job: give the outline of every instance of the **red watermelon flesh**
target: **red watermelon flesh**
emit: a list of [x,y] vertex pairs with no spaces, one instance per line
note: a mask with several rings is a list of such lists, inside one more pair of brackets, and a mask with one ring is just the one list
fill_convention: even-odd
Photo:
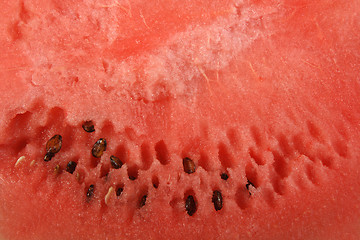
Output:
[[[250,0],[236,1],[126,1],[33,0],[35,1],[1,1],[0,39],[2,59],[0,66],[1,89],[0,130],[0,232],[5,239],[360,239],[360,232],[359,150],[360,110],[360,1],[293,0],[273,1]],[[44,162],[47,141],[57,134],[62,136],[62,148],[50,161]],[[99,159],[92,155],[93,145],[101,138],[106,139],[106,150]],[[195,173],[184,172],[184,158],[195,164]],[[124,164],[116,170],[109,160],[113,154]],[[87,132],[81,127],[88,120],[93,121],[95,132]],[[69,173],[68,161],[76,162],[75,171]]]

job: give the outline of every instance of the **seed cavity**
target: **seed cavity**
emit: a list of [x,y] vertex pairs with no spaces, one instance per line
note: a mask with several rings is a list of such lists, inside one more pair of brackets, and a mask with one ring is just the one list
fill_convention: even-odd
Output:
[[92,155],[96,158],[100,158],[102,156],[104,151],[106,151],[107,143],[105,139],[104,138],[100,138],[93,146],[92,151]]
[[94,126],[93,121],[89,120],[90,121],[85,121],[82,125],[82,127],[85,131],[91,133],[89,132],[94,132],[95,130]]
[[19,157],[15,164],[15,168],[16,167],[22,162],[25,160],[25,156],[20,156],[22,157]]
[[195,163],[190,158],[186,157],[183,160],[183,167],[185,172],[189,174],[194,173],[196,169]]
[[74,170],[75,171],[77,164],[77,163],[73,161],[69,161],[66,168],[66,171],[72,174],[73,174]]
[[94,193],[94,185],[90,185],[87,191],[86,196],[88,201],[93,197]]
[[47,152],[44,157],[44,161],[47,162],[51,160],[55,155],[54,153],[48,152]]
[[123,188],[119,187],[116,191],[116,196],[120,196],[123,191]]
[[110,157],[111,166],[115,169],[118,169],[122,167],[123,164],[121,160],[117,157],[113,155]]
[[197,211],[197,208],[195,200],[193,196],[191,195],[189,195],[186,200],[185,203],[185,207],[186,211],[190,217],[191,216]]
[[218,211],[222,209],[223,205],[222,195],[220,191],[216,190],[214,192],[213,190],[212,202],[214,203],[214,207],[216,211]]
[[153,176],[152,179],[153,186],[156,190],[159,186],[159,180],[157,176]]
[[147,196],[148,195],[145,195],[141,197],[139,204],[139,208],[143,207],[143,205],[144,207],[146,202]]
[[222,173],[221,175],[221,179],[225,180],[226,181],[229,177],[227,173]]
[[136,177],[131,175],[130,174],[129,179],[133,181],[136,180]]
[[107,205],[111,196],[112,195],[114,191],[114,187],[110,187],[106,195],[105,196],[105,204]]
[[250,188],[249,190],[250,185],[254,187],[255,189],[255,186],[251,181],[247,180],[246,189],[248,190],[250,195],[251,195],[251,193]]
[[59,152],[61,150],[62,144],[62,136],[60,135],[55,135],[49,140],[48,141],[46,145],[46,152],[49,153],[55,154]]

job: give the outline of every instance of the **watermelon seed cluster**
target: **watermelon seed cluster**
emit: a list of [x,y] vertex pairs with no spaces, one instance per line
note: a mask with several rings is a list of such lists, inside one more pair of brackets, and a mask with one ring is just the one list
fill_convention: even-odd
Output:
[[[46,111],[37,111],[45,108],[44,104],[40,101],[34,103],[34,107],[27,112],[17,114],[4,131],[10,139],[9,145],[0,146],[0,152],[15,152],[19,154],[15,167],[25,164],[30,156],[43,158],[46,162],[54,158],[53,165],[48,164],[51,172],[57,177],[63,172],[71,174],[80,184],[82,199],[90,199],[96,197],[120,198],[118,202],[131,200],[138,208],[141,197],[147,195],[147,206],[150,199],[157,203],[152,194],[159,194],[179,182],[181,188],[191,185],[192,189],[185,193],[175,187],[169,194],[169,204],[174,211],[178,210],[191,214],[193,209],[201,210],[202,194],[206,191],[206,203],[214,211],[226,211],[223,204],[231,206],[234,202],[241,209],[248,209],[260,197],[271,207],[275,206],[278,198],[285,195],[295,187],[300,190],[305,187],[316,186],[321,183],[323,176],[339,166],[340,161],[353,157],[348,145],[347,126],[341,126],[328,129],[313,117],[301,120],[298,130],[291,132],[286,129],[275,128],[263,123],[246,126],[240,130],[233,127],[226,129],[211,129],[204,127],[209,142],[201,145],[196,138],[190,139],[186,144],[168,145],[167,137],[155,136],[149,138],[145,135],[140,135],[130,126],[124,126],[120,131],[115,129],[111,120],[103,120],[99,136],[90,139],[86,135],[99,130],[92,121],[83,121],[76,127],[65,120],[66,112],[60,107],[54,107]],[[106,152],[105,141],[111,139],[107,136],[113,136],[118,144],[110,155]],[[50,137],[45,140],[46,148],[45,156],[34,151],[42,143],[38,142],[44,135]],[[138,189],[143,185],[151,184],[156,190],[144,191],[139,194]],[[181,156],[182,166],[170,166],[178,163],[170,160],[175,156]],[[208,137],[218,131],[224,132],[216,141]],[[186,212],[183,205],[191,194],[195,204],[191,204],[189,199]],[[73,156],[72,144],[82,153],[78,156]],[[100,159],[91,154],[95,144],[95,155],[103,153]],[[30,125],[38,118],[43,120],[41,124]],[[31,169],[37,164],[36,160],[29,160]],[[69,157],[64,166],[58,161]],[[84,144],[89,145],[89,151],[81,149]],[[213,181],[203,181],[202,176],[209,177]],[[171,172],[172,167],[182,169],[178,172]],[[98,177],[102,178],[98,185],[97,180],[89,180]],[[136,192],[135,200],[132,194],[123,193]],[[61,129],[61,135],[54,135]],[[108,205],[119,203],[110,201]],[[107,138],[99,142],[100,137]],[[132,182],[127,179],[133,180],[138,179],[138,181]],[[58,151],[62,152],[58,159]],[[159,183],[167,188],[159,187]],[[248,141],[244,142],[243,135]],[[78,135],[81,131],[84,135]]]
[[[49,161],[61,150],[62,144],[62,135],[56,134],[46,142],[46,154],[43,161]],[[107,142],[105,138],[99,138],[93,145],[91,152],[92,156],[97,159],[102,157],[107,148]],[[186,212],[189,216],[193,216],[196,212],[198,208],[197,201],[193,193],[188,193],[186,199],[184,199]],[[223,199],[222,192],[218,189],[213,191],[211,200],[213,204],[215,211],[220,211],[223,207]],[[196,164],[190,157],[184,157],[182,162],[184,172],[188,174],[192,174],[196,172]],[[105,196],[105,204],[107,205],[110,199],[113,194],[119,197],[123,191],[123,186],[117,186],[116,188],[112,187],[109,188]],[[116,155],[111,155],[109,160],[111,168],[116,169],[120,169],[124,163]],[[96,131],[92,121],[85,121],[82,125],[83,131],[90,133]],[[86,192],[86,201],[88,202],[93,198],[95,190],[95,184],[88,185]],[[71,174],[75,172],[77,165],[77,161],[69,161],[66,166],[66,171]],[[148,195],[146,193],[140,197],[137,206],[141,209],[146,203]],[[251,197],[250,186],[255,187],[255,185],[248,179],[245,187]],[[220,179],[227,181],[229,177],[227,171],[220,174]],[[158,179],[156,177],[152,179],[154,188],[158,188]],[[55,174],[59,174],[61,170],[60,165],[56,165],[54,169]],[[129,172],[128,174],[130,180],[136,180],[136,176]],[[106,169],[102,175],[106,177],[109,173]],[[80,180],[80,173],[76,172],[76,179]]]
[[[47,152],[44,158],[44,161],[49,161],[60,151],[62,144],[62,136],[57,134],[52,137],[46,144],[46,150]],[[107,146],[107,142],[105,138],[101,138],[96,141],[91,150],[92,156],[96,158],[100,158],[106,150]],[[114,169],[118,169],[122,167],[123,163],[117,156],[111,155],[110,160],[111,165]],[[85,121],[82,125],[82,127],[85,131],[90,133],[95,131],[94,125],[92,121]],[[69,161],[66,167],[66,171],[73,175],[76,168],[77,163],[73,161]],[[187,168],[189,173],[195,172],[195,164],[191,159],[187,159],[185,164]],[[91,184],[88,189],[86,193],[87,202],[92,198],[94,194],[95,186]],[[114,187],[110,187],[105,197],[105,204],[107,204],[111,195],[114,191]],[[145,195],[140,198],[139,204],[139,208],[143,207],[146,203],[147,195]],[[120,196],[124,189],[120,187],[116,191],[116,195]],[[60,166],[56,165],[54,171],[57,175],[60,171]],[[137,178],[133,175],[129,175],[129,180],[134,180]],[[79,178],[79,175],[76,176]]]

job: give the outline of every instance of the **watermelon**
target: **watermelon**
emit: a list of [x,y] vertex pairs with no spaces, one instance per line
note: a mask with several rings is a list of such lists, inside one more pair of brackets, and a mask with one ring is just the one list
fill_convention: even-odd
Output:
[[2,60],[0,64],[0,105],[0,233],[4,239],[337,239],[360,239],[360,135],[360,2],[356,0],[278,0],[214,0],[210,1],[190,0],[174,1],[136,0],[81,0],[0,1],[0,44]]

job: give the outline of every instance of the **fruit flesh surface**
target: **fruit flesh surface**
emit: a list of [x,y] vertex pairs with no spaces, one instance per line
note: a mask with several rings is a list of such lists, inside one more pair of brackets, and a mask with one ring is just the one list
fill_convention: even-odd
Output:
[[[197,239],[358,239],[360,226],[359,158],[360,96],[359,76],[360,62],[360,3],[355,1],[173,1],[167,4],[155,1],[6,1],[1,3],[0,38],[2,58],[0,65],[1,97],[0,124],[0,232],[8,239],[102,239],[108,238],[151,239]],[[63,149],[49,162],[43,162],[46,141],[56,134],[63,136]],[[100,138],[106,138],[109,146],[99,161],[90,156],[91,147]],[[197,210],[193,216],[187,215],[184,205],[188,194],[196,197]],[[220,211],[215,211],[211,196],[215,190],[222,190],[224,205]],[[195,174],[184,173],[181,160],[186,157],[193,159],[197,167]],[[87,133],[80,127],[84,120],[94,120],[95,133]],[[109,159],[115,153],[125,164],[119,169],[111,168]],[[124,187],[119,198],[113,193],[105,204],[105,198],[110,187]],[[69,160],[79,163],[72,175],[64,170]],[[96,185],[93,198],[87,202],[86,194],[90,184]],[[219,175],[225,171],[230,175],[225,182]],[[147,194],[145,205],[140,208],[139,201]],[[246,189],[248,179],[255,185]],[[63,171],[53,173],[58,164]],[[14,166],[22,155],[26,159]],[[129,180],[129,176],[136,176],[136,181]]]

